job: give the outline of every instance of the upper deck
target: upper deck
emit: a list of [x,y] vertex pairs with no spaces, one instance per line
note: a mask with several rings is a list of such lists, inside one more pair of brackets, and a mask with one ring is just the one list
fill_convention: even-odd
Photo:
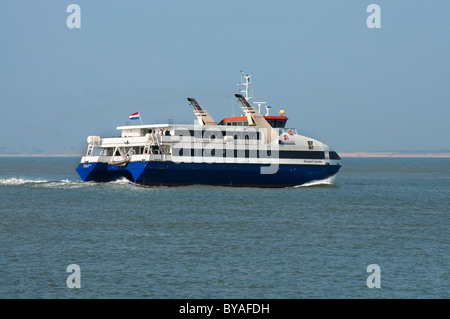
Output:
[[205,132],[209,135],[220,135],[224,136],[248,132],[246,133],[259,135],[260,128],[253,126],[235,126],[212,125],[182,124],[152,124],[149,125],[120,126],[116,129],[121,131],[121,138],[143,137],[149,134],[155,134],[161,136],[184,136],[188,135],[193,136],[204,136]]

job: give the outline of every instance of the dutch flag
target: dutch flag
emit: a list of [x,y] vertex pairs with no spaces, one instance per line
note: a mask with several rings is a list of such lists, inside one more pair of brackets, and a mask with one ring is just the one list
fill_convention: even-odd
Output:
[[130,114],[129,117],[130,120],[135,120],[140,119],[139,112],[135,112],[137,113]]

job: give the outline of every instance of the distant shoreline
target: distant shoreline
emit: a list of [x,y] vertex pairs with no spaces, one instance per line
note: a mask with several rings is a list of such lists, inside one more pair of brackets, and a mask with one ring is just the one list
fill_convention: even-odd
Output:
[[64,158],[78,157],[80,158],[84,155],[66,155],[48,154],[31,154],[33,155],[27,154],[0,154],[0,158],[3,157],[37,157],[50,157],[61,158],[66,157]]
[[426,152],[422,153],[410,152],[412,153],[406,152],[338,152],[340,157],[346,157],[359,158],[357,157],[366,158],[380,157],[387,158],[385,157],[400,158],[426,158],[424,157],[431,158],[450,158],[450,152]]

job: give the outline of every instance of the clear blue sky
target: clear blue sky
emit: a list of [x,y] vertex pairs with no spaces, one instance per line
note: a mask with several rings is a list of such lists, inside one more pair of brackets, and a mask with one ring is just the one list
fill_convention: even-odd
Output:
[[[283,108],[289,118],[288,126],[297,128],[300,133],[323,141],[338,151],[375,151],[450,150],[450,0],[416,1],[323,1],[206,0],[176,1],[88,1],[82,0],[23,1],[3,0],[0,5],[0,148],[54,150],[60,148],[85,147],[87,135],[117,136],[116,126],[123,125],[131,113],[139,111],[146,123],[166,122],[169,118],[179,123],[193,123],[194,116],[185,98],[194,97],[217,120],[231,115],[240,113],[240,109],[234,98],[242,69],[253,76],[254,101],[267,101],[272,107],[272,114]],[[81,29],[68,29],[66,7],[73,2],[81,7]],[[373,2],[381,7],[381,29],[368,29],[366,7]]]

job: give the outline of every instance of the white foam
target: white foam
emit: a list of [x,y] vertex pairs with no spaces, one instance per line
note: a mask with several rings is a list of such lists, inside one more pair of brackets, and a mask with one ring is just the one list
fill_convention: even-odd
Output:
[[11,178],[7,179],[0,179],[0,185],[20,185],[30,183],[45,183],[48,181],[44,180],[31,180],[19,178]]
[[56,188],[65,187],[63,188],[72,187],[82,187],[85,185],[91,185],[91,183],[85,183],[81,181],[75,181],[66,179],[58,181],[57,180],[53,181],[43,180],[36,180],[17,178],[10,178],[6,179],[0,179],[0,185],[11,186],[19,185],[23,185],[33,187],[43,187]]
[[125,178],[121,178],[121,179],[105,183],[100,183],[103,185],[108,185],[114,188],[125,189],[132,189],[141,190],[145,188]]
[[336,176],[332,176],[327,178],[326,179],[313,181],[300,185],[294,186],[295,187],[306,187],[324,185],[332,185],[334,181],[335,177]]
[[117,184],[124,185],[135,184],[133,183],[127,179],[125,178],[121,178],[123,179],[119,179],[114,181],[108,182],[111,184]]
[[76,188],[91,185],[89,184],[85,184],[84,182],[80,181],[75,181],[64,179],[65,180],[55,181],[51,181],[46,183],[34,185],[39,187],[58,188]]

